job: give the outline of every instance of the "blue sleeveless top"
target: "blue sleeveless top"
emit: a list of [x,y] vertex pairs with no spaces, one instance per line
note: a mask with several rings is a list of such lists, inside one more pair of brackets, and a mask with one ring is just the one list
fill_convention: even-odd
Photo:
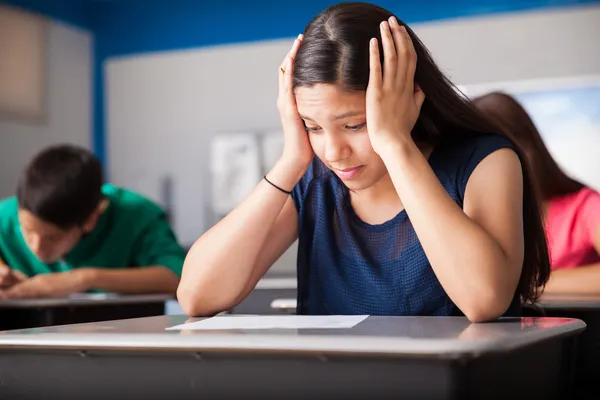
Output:
[[[299,241],[297,265],[298,283],[298,314],[320,315],[341,314],[439,316],[462,315],[460,311],[447,295],[435,275],[406,213],[402,211],[392,219],[380,225],[370,225],[362,221],[355,213],[351,205],[348,189],[316,156],[304,176],[293,190],[292,196],[299,214]],[[462,208],[465,190],[469,177],[478,164],[488,155],[501,148],[514,148],[513,144],[503,137],[487,135],[468,139],[460,143],[436,146],[429,158],[430,165],[450,197]],[[515,297],[507,315],[515,316],[520,314],[519,300]]]

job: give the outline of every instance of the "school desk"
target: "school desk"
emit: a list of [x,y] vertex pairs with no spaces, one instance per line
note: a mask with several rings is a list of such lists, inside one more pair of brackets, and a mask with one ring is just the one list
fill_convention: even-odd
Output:
[[504,319],[492,323],[472,324],[462,317],[369,317],[354,327],[345,329],[233,330],[202,331],[192,330],[175,331],[164,329],[190,321],[184,316],[161,316],[145,318],[23,330],[0,333],[0,398],[23,399],[46,398],[48,394],[61,399],[118,399],[123,398],[164,399],[277,398],[287,399],[354,398],[460,399],[563,398],[569,390],[572,347],[575,339],[585,328],[585,323],[575,319],[528,318]]
[[26,299],[0,300],[0,330],[16,329],[89,322],[161,315],[165,313],[165,302],[175,297],[171,295],[120,295],[107,293],[109,294],[79,294],[64,298]]
[[576,364],[575,386],[577,390],[577,399],[600,399],[600,295],[544,295],[537,307],[528,309],[527,314],[533,316],[569,317],[582,320],[587,324],[587,328],[578,341],[578,352]]
[[295,314],[297,310],[297,298],[279,298],[272,301],[270,306],[272,310],[276,310],[283,313],[291,314]]
[[281,311],[272,307],[272,303],[280,299],[296,298],[297,292],[297,281],[295,277],[288,275],[281,275],[276,277],[266,277],[260,280],[254,290],[248,295],[246,299],[229,311],[234,314],[259,314],[263,315],[270,314],[280,314]]
[[[295,313],[295,307],[297,287],[296,278],[290,277],[289,274],[281,274],[277,276],[266,277],[260,280],[254,290],[239,304],[225,312],[229,314],[253,314],[268,315],[285,313]],[[185,314],[185,312],[176,299],[166,301],[165,308],[165,314],[170,315]],[[282,302],[285,302],[287,308],[281,309]],[[289,298],[293,301],[293,308],[289,308],[290,303]]]

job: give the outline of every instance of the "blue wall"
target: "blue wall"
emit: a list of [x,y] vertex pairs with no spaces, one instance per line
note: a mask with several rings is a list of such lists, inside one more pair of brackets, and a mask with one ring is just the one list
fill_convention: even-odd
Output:
[[59,21],[67,23],[85,29],[91,29],[91,16],[87,4],[91,0],[0,0],[0,4],[8,4],[38,13]]
[[[101,44],[99,59],[114,56],[228,43],[296,36],[312,18],[326,7],[339,2],[328,0],[303,0],[297,3],[277,0],[105,0],[79,0],[91,2],[90,10],[96,35]],[[600,0],[377,0],[377,4],[390,10],[409,23],[511,11],[518,11],[553,6],[592,3],[600,3]],[[61,0],[74,2],[78,0]]]
[[[110,57],[238,42],[244,42],[295,36],[302,31],[307,22],[324,8],[340,1],[316,0],[305,0],[295,3],[277,0],[71,0],[1,0],[92,31],[94,36],[93,87],[93,148],[97,156],[107,165],[105,125],[103,64]],[[600,0],[394,0],[378,0],[377,4],[387,8],[408,23],[513,11],[519,11],[550,7],[600,3]]]

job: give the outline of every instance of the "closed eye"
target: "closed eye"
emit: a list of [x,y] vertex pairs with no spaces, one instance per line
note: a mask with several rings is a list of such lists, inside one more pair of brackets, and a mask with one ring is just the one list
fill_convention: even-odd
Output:
[[305,128],[307,132],[312,133],[317,133],[321,131],[323,129],[320,127],[310,127],[306,126]]
[[354,132],[358,132],[362,130],[362,129],[366,127],[366,123],[367,122],[356,125],[350,126],[346,126],[346,129],[350,130]]

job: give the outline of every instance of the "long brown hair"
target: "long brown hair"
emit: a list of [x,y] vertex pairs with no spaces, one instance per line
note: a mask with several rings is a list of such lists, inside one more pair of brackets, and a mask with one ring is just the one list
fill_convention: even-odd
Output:
[[[383,8],[367,3],[342,3],[326,9],[312,20],[305,29],[303,41],[295,58],[294,75],[294,87],[310,87],[319,83],[339,85],[349,91],[363,91],[367,89],[369,74],[369,42],[372,37],[377,37],[380,44],[380,52],[383,61],[383,51],[381,47],[380,23],[389,19],[393,14]],[[429,52],[409,27],[398,18],[400,25],[404,26],[412,39],[418,59],[415,74],[415,80],[426,95],[419,117],[413,130],[413,137],[416,142],[425,142],[434,145],[457,142],[475,136],[494,133],[508,137],[469,101],[438,68]],[[531,184],[527,160],[520,155],[524,176],[523,199],[523,213],[525,249],[523,268],[516,293],[522,302],[535,302],[539,296],[539,291],[546,283],[550,273],[550,263],[539,205]]]
[[534,184],[541,200],[547,201],[557,197],[577,192],[582,189],[584,185],[570,177],[560,168],[547,149],[537,128],[527,112],[515,98],[505,93],[499,92],[492,92],[476,98],[472,101],[477,107],[503,128],[513,142],[517,144],[523,151],[532,169]]

